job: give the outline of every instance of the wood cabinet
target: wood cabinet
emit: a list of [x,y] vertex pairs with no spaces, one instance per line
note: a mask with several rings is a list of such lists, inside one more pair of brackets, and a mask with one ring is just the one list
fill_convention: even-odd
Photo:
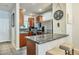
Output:
[[26,36],[32,36],[32,33],[30,32],[28,33],[21,33],[20,36],[20,47],[28,46],[27,45],[27,40]]
[[36,22],[42,22],[43,20],[43,16],[37,16],[36,18]]
[[24,34],[20,34],[20,47],[22,47],[26,46],[26,45],[27,41],[26,43],[27,39],[25,37],[28,35],[26,34],[22,33]]
[[27,55],[36,55],[36,45],[32,40],[31,42],[28,38],[27,41]]
[[21,27],[24,23],[24,13],[23,9],[20,9],[19,12],[19,24]]
[[34,25],[34,18],[28,18],[29,26],[29,27],[33,27]]

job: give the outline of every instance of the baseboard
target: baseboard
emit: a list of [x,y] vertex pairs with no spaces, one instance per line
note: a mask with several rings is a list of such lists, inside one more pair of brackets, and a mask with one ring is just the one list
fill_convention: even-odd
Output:
[[1,41],[0,43],[11,43],[11,41]]

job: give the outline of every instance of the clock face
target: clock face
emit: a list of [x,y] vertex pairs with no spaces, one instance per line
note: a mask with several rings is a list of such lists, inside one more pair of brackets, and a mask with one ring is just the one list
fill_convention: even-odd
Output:
[[54,15],[54,19],[59,20],[63,17],[63,11],[62,10],[59,10],[55,11]]

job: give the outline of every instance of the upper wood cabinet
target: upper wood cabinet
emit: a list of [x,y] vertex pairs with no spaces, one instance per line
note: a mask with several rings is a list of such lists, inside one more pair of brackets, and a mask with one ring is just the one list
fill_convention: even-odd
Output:
[[42,22],[43,20],[43,16],[37,16],[36,18],[36,22]]
[[33,27],[34,25],[34,18],[28,18],[29,26],[29,27]]
[[21,27],[24,23],[24,13],[23,9],[19,9],[19,24]]

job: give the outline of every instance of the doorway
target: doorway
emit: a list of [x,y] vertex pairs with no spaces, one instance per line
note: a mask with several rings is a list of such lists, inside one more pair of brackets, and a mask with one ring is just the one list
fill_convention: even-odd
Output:
[[0,10],[0,42],[3,42],[10,41],[9,36],[9,12]]

